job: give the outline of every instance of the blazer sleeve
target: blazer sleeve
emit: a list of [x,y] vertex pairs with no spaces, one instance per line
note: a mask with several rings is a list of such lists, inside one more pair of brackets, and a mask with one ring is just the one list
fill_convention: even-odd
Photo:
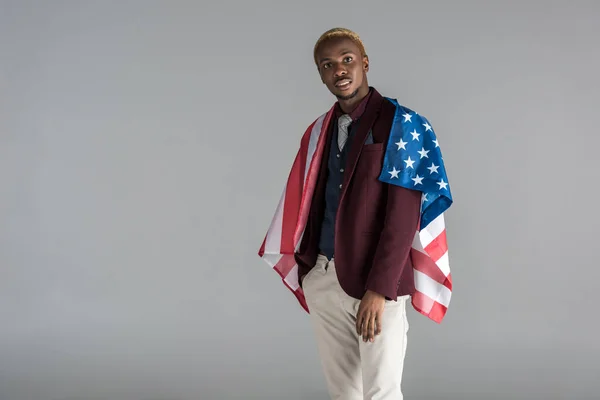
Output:
[[372,266],[366,282],[366,289],[379,293],[392,300],[396,300],[399,280],[407,263],[412,245],[420,220],[421,196],[420,192],[389,184],[387,184],[387,203],[383,229],[377,246]]

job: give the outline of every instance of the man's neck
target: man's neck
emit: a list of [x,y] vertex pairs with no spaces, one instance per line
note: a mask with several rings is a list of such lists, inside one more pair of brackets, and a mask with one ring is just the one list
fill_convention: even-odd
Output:
[[365,89],[361,88],[357,94],[357,95],[347,100],[339,99],[338,102],[342,111],[347,114],[352,113],[365,97],[369,94],[370,88],[366,87]]

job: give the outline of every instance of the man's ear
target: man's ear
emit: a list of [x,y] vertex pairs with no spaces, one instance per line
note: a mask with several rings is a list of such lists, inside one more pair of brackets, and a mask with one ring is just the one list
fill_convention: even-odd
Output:
[[363,58],[363,68],[365,72],[368,72],[369,70],[369,59],[367,55],[366,54]]

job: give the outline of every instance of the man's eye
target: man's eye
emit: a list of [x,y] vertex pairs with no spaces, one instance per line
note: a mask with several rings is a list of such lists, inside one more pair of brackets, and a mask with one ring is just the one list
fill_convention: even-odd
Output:
[[330,64],[328,63],[326,64],[324,64],[323,67],[324,69],[328,69],[330,66]]
[[352,57],[348,56],[350,57],[346,57],[345,60],[345,62],[351,62],[352,61]]

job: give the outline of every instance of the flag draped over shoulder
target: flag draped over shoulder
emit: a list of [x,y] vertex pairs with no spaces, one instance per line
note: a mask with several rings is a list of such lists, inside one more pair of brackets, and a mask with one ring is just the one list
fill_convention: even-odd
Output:
[[281,197],[267,233],[258,254],[266,262],[280,275],[284,284],[293,292],[304,309],[309,312],[302,289],[299,285],[298,268],[294,255],[300,243],[306,225],[325,145],[326,130],[332,117],[334,108],[332,107],[327,113],[322,115],[309,126],[302,137],[299,150],[295,158]]
[[413,264],[416,293],[412,295],[412,303],[415,309],[438,323],[442,321],[450,302],[452,287],[444,218],[444,212],[452,205],[452,198],[439,144],[433,129],[426,118],[403,106],[393,99],[387,99],[396,106],[394,118],[379,180],[383,182],[422,192],[420,219],[420,225],[415,235],[410,254]]
[[[444,213],[453,203],[439,145],[433,129],[426,118],[401,105],[394,99],[385,98],[395,105],[396,109],[379,180],[386,183],[422,192],[420,225],[415,235],[410,254],[413,264],[416,293],[412,295],[412,304],[417,311],[438,323],[442,321],[449,305],[452,289],[451,276],[449,266]],[[302,289],[299,285],[298,268],[294,257],[304,232],[323,155],[325,134],[333,113],[333,108],[318,118],[307,128],[301,140],[300,148],[294,161],[274,216],[258,253],[260,257],[280,275],[284,284],[293,292],[304,309],[309,312]]]

